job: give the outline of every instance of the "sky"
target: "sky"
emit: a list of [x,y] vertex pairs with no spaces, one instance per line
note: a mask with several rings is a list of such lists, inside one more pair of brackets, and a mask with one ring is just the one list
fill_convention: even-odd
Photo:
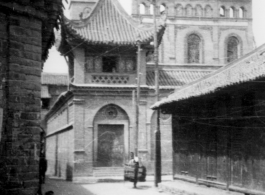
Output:
[[[253,4],[253,29],[256,45],[259,46],[265,43],[265,0],[252,0]],[[55,47],[52,47],[49,52],[49,57],[47,61],[45,62],[43,72],[56,73],[67,73],[68,69],[65,60],[56,49]],[[119,0],[121,4],[128,13],[131,14],[131,1],[133,0]]]

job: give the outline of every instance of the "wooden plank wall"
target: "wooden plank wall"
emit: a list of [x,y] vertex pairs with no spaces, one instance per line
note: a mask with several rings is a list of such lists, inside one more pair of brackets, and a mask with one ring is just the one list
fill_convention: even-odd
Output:
[[[265,191],[265,117],[261,116],[228,117],[222,114],[230,112],[227,110],[220,110],[226,106],[218,103],[216,107],[207,107],[207,105],[199,107],[193,104],[193,109],[178,109],[181,114],[173,115],[173,119],[174,159],[174,174],[180,175],[186,177],[198,178],[222,183],[225,185],[234,186],[261,191]],[[209,110],[214,110],[214,113]]]

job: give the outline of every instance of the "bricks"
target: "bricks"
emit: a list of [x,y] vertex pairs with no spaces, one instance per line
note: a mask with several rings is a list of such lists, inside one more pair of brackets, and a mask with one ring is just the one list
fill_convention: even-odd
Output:
[[[2,194],[22,194],[35,194],[38,187],[38,169],[39,171],[38,162],[36,159],[36,152],[39,153],[40,133],[39,124],[40,126],[40,80],[42,61],[42,45],[41,22],[33,19],[28,19],[24,16],[14,15],[11,14],[10,29],[0,26],[0,54],[4,53],[9,57],[7,66],[9,67],[7,86],[8,93],[6,93],[8,103],[5,111],[7,118],[4,124],[4,129],[8,129],[3,133],[5,140],[0,140],[4,143],[5,149],[5,164],[6,170],[11,170],[13,171],[6,173],[11,175],[14,179],[4,185],[5,190],[1,187],[0,192]],[[10,37],[8,49],[8,43],[6,34]],[[0,183],[7,178],[0,177]],[[0,22],[4,16],[0,14]]]
[[[23,58],[21,53],[17,53],[19,54],[15,56],[12,56],[11,60],[10,58],[10,63],[14,65],[16,64],[19,65],[23,65],[22,69],[23,68],[24,68],[26,73],[27,72],[30,70],[26,67],[36,68],[40,68],[42,64],[40,61],[37,61]],[[30,75],[30,72],[29,73]]]

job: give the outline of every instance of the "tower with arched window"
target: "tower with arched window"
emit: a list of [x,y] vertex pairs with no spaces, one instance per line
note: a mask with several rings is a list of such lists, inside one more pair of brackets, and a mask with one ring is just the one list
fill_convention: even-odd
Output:
[[[159,60],[161,65],[183,65],[188,66],[192,64],[201,65],[218,65],[222,66],[250,52],[255,46],[252,29],[252,0],[233,0],[229,1],[219,0],[206,1],[198,0],[157,0],[156,13],[159,18],[160,14],[159,10],[163,7],[167,16],[167,29],[160,48]],[[133,0],[132,13],[133,17],[138,18],[145,23],[153,23],[150,7],[150,1],[146,0]],[[141,10],[145,10],[145,9],[149,10],[149,14],[141,14]],[[145,8],[139,7],[145,5]],[[194,42],[190,40],[194,38]],[[233,40],[233,44],[229,40]],[[237,46],[231,46],[236,44]]]

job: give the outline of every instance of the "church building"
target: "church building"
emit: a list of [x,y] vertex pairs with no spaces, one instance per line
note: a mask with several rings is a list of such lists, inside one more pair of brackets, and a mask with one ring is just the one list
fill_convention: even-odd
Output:
[[[87,180],[99,176],[123,174],[123,164],[128,161],[130,152],[135,152],[136,119],[135,102],[137,78],[137,69],[140,65],[140,88],[139,119],[138,154],[142,162],[147,168],[147,174],[153,174],[155,157],[154,138],[156,112],[149,108],[155,103],[154,64],[152,60],[153,50],[153,32],[152,7],[148,1],[134,0],[132,4],[132,17],[127,14],[117,0],[71,0],[69,5],[70,19],[64,18],[61,28],[61,34],[57,39],[57,48],[68,61],[70,89],[61,94],[46,116],[46,156],[48,160],[48,174],[78,182]],[[167,15],[166,24],[158,21],[159,59],[159,72],[160,98],[164,97],[175,89],[199,79],[240,57],[252,50],[254,46],[252,28],[251,1],[226,1],[216,0],[211,2],[200,0],[181,1],[181,0],[158,1],[157,18],[164,14]],[[162,174],[172,174],[173,165],[172,134],[171,115],[162,113],[160,118],[161,130],[162,162]],[[140,55],[139,64],[137,59]]]

